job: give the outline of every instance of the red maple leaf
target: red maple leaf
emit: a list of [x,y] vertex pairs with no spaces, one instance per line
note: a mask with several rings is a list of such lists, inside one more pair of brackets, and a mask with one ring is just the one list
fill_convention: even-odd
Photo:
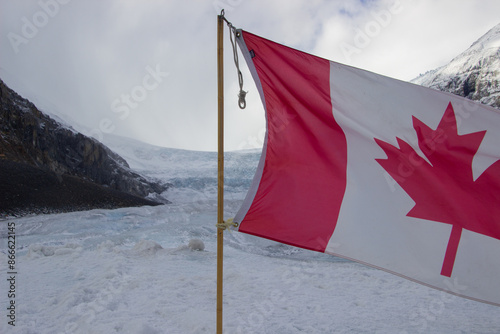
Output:
[[435,131],[413,116],[413,125],[418,137],[418,144],[428,161],[419,156],[409,144],[397,137],[399,148],[375,138],[376,143],[387,153],[387,159],[375,159],[379,163],[416,203],[407,216],[449,224],[452,228],[442,268],[441,275],[450,277],[452,272],[463,228],[481,234],[500,240],[500,159],[491,165],[475,180],[473,179],[472,162],[487,131],[478,132],[462,135],[458,134],[454,110],[451,101]]

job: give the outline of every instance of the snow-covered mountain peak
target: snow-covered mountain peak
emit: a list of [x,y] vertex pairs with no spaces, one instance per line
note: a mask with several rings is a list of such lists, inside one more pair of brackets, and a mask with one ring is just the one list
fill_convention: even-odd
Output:
[[465,51],[453,59],[446,65],[426,73],[412,80],[413,83],[463,96],[500,109],[500,24],[498,24],[477,40]]
[[498,48],[500,48],[500,23],[487,32],[486,34],[472,44],[469,50],[473,49],[479,51],[484,50],[488,52],[492,49],[498,51]]

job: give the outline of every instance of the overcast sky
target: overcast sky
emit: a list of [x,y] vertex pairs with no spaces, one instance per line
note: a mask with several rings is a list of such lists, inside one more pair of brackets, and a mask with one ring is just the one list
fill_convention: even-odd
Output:
[[[425,72],[445,64],[468,47],[491,28],[500,22],[500,1],[496,0],[322,0],[144,0],[0,0],[0,76],[7,84],[48,113],[58,116],[79,130],[100,138],[108,133],[129,137],[160,146],[197,150],[216,150],[217,132],[216,17],[224,7],[227,19],[240,28],[309,53],[399,79],[408,81]],[[263,109],[253,82],[241,57],[248,100],[246,109],[242,111],[236,106],[238,89],[227,30],[225,29],[226,150],[261,146],[264,124]]]

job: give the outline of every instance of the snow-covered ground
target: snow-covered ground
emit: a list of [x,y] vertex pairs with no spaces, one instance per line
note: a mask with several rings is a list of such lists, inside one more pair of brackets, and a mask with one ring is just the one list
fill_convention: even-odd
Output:
[[[216,312],[216,154],[159,148],[124,139],[108,138],[107,144],[124,157],[132,167],[149,176],[170,182],[173,186],[164,195],[174,203],[164,206],[91,211],[52,215],[41,215],[0,221],[1,242],[0,267],[0,333],[215,333]],[[224,256],[224,333],[500,333],[500,308],[449,295],[375,269],[327,255],[290,247],[236,232],[226,232]],[[249,184],[258,161],[259,151],[226,154],[225,218],[234,216]],[[7,236],[9,224],[16,227],[15,299],[7,296],[10,285],[7,263]],[[8,324],[7,309],[11,300],[15,300],[15,327]],[[196,239],[204,242],[205,250],[197,251],[188,247],[189,242]]]

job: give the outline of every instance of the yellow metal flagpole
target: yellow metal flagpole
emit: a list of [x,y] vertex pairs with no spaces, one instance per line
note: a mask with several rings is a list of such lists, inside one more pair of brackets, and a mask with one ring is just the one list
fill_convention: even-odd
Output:
[[[239,223],[233,222],[231,218],[225,223],[223,219],[224,199],[223,200],[224,190],[224,109],[223,60],[223,24],[225,20],[231,29],[231,34],[234,34],[236,39],[236,31],[232,25],[224,18],[224,10],[222,10],[220,15],[218,15],[217,36],[217,62],[218,84],[218,187],[217,192],[218,196],[217,217],[217,329],[216,334],[222,334],[223,325],[223,246],[224,230],[232,226],[237,228]],[[240,87],[239,100],[238,104],[242,110],[246,105],[245,98],[246,92],[242,90],[243,80],[238,65],[238,60],[235,46],[231,37],[233,48],[233,52],[235,59],[235,63],[237,68]]]
[[223,219],[223,200],[224,164],[224,103],[223,70],[223,30],[224,14],[222,10],[221,15],[218,15],[217,34],[217,59],[218,81],[218,198],[217,221],[217,329],[216,334],[222,334],[223,310],[223,240],[224,236]]

